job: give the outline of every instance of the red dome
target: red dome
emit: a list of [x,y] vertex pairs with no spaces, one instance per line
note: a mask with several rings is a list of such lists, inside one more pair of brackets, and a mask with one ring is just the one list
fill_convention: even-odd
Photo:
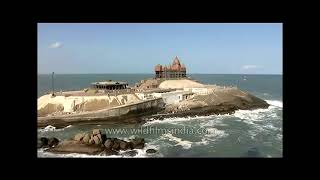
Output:
[[180,64],[181,66],[180,61],[177,56],[176,56],[174,60],[173,61],[173,65],[179,65],[180,67]]

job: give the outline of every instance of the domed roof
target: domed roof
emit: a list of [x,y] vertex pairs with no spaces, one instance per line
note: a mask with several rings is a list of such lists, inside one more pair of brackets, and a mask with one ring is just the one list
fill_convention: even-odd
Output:
[[180,65],[180,61],[177,56],[176,56],[173,62],[173,65],[177,65],[175,64]]

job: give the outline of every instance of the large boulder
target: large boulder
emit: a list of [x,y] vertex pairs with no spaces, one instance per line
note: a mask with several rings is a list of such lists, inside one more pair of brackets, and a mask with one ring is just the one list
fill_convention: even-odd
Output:
[[95,135],[101,134],[101,133],[100,129],[93,129],[92,134]]
[[120,141],[120,149],[122,150],[126,150],[130,148],[129,145],[129,143],[125,141],[121,140],[123,141]]
[[107,149],[111,149],[113,146],[113,141],[111,139],[107,139],[104,144],[104,145]]
[[48,141],[48,146],[50,147],[54,147],[59,144],[59,140],[57,138],[53,137],[54,138],[50,138]]
[[144,143],[144,138],[136,138],[132,140],[132,145],[134,149],[142,149],[144,147],[145,141]]
[[97,134],[96,136],[98,137],[100,141],[102,141],[102,137],[101,134]]
[[118,152],[114,150],[110,149],[105,149],[104,151],[105,155],[109,156],[112,155],[118,155]]
[[41,148],[48,145],[48,138],[42,137],[38,140],[38,146],[36,147]]
[[123,153],[122,154],[122,155],[127,156],[135,156],[139,153],[135,150],[129,150],[131,151],[127,151]]
[[81,141],[85,135],[84,133],[79,133],[75,135],[74,140],[77,141]]
[[117,150],[121,149],[120,148],[120,143],[121,141],[119,139],[115,139],[113,144],[112,149]]
[[98,144],[97,145],[101,144],[101,141],[98,136],[94,136],[93,138],[94,142],[94,144]]
[[91,146],[81,143],[77,141],[71,140],[66,140],[61,142],[56,146],[47,150],[48,152],[63,153],[82,153],[95,155],[99,154],[104,151],[104,148],[102,148],[99,146]]
[[154,149],[148,149],[147,148],[146,153],[155,153],[158,152]]
[[48,138],[44,137],[41,137],[40,140],[44,145],[47,145],[48,143]]
[[93,138],[90,139],[88,144],[90,145],[95,144],[95,142]]
[[85,134],[85,135],[82,140],[84,143],[88,144],[90,139],[90,135],[89,134]]
[[106,134],[101,134],[101,140],[102,144],[104,144],[107,138]]
[[144,144],[139,144],[135,146],[134,145],[134,149],[143,149],[144,148]]

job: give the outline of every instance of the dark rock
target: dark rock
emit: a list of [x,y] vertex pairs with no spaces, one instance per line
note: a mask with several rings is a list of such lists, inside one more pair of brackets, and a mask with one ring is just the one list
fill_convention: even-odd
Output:
[[143,149],[144,148],[144,144],[139,144],[135,146],[134,149]]
[[94,155],[99,154],[104,151],[104,148],[101,147],[96,145],[89,145],[91,146],[81,143],[82,142],[71,140],[73,141],[64,140],[66,141],[62,141],[56,146],[45,151],[57,153],[79,153],[90,154]]
[[39,141],[38,139],[38,148],[40,148],[48,145],[48,138],[42,137],[41,137]]
[[147,148],[146,153],[155,153],[158,152],[154,149],[148,149]]
[[121,141],[117,139],[116,139],[113,144],[112,149],[117,150],[121,149],[120,148],[120,143]]
[[133,144],[132,142],[128,142],[127,145],[128,143],[128,149],[132,149],[130,150],[134,149]]
[[105,149],[104,151],[105,155],[109,156],[110,155],[118,155],[119,153],[118,152],[111,149]]
[[135,156],[139,153],[135,150],[129,150],[131,151],[127,151],[123,153],[122,154],[122,155],[127,156]]
[[121,141],[120,144],[120,149],[123,150],[128,150],[126,149],[130,148],[128,142],[124,141]]
[[136,138],[132,140],[132,144],[133,148],[138,149],[142,149],[144,147],[145,141],[144,143],[144,138]]
[[54,147],[59,144],[59,140],[57,138],[53,137],[54,138],[50,138],[48,141],[48,146],[50,147]]
[[101,140],[102,144],[104,144],[107,138],[106,134],[101,134]]
[[107,149],[111,149],[113,146],[113,141],[111,139],[107,139],[104,144],[104,145]]
[[48,145],[48,139],[44,137],[43,137],[39,139],[38,140],[38,146],[36,147],[41,148],[42,148]]

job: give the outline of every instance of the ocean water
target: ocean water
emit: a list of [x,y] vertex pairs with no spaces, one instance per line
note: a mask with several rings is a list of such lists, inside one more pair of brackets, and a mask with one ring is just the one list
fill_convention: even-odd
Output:
[[[245,110],[239,110],[230,115],[218,115],[178,118],[168,118],[163,120],[149,119],[143,124],[128,124],[124,125],[114,124],[73,125],[60,129],[50,126],[44,128],[38,129],[38,136],[55,137],[62,139],[72,138],[76,133],[88,131],[94,128],[98,128],[106,132],[107,136],[127,139],[135,136],[144,137],[147,144],[144,149],[138,150],[138,154],[133,157],[267,157],[282,157],[283,147],[282,121],[283,119],[282,111],[283,107],[282,94],[282,75],[257,75],[193,74],[189,75],[189,76],[205,84],[215,84],[225,86],[233,85],[267,101],[271,106],[267,109]],[[130,84],[133,85],[142,79],[153,77],[153,74],[85,74],[61,75],[57,74],[55,77],[55,89],[68,90],[82,89],[87,87],[90,82],[112,79],[126,81]],[[38,97],[50,91],[51,87],[51,75],[38,75]],[[38,149],[38,157],[106,157],[104,156],[92,156],[80,154],[55,154],[43,152],[43,149]],[[147,154],[145,151],[151,147],[157,150],[156,154]],[[109,157],[128,157],[121,152],[120,155]]]

